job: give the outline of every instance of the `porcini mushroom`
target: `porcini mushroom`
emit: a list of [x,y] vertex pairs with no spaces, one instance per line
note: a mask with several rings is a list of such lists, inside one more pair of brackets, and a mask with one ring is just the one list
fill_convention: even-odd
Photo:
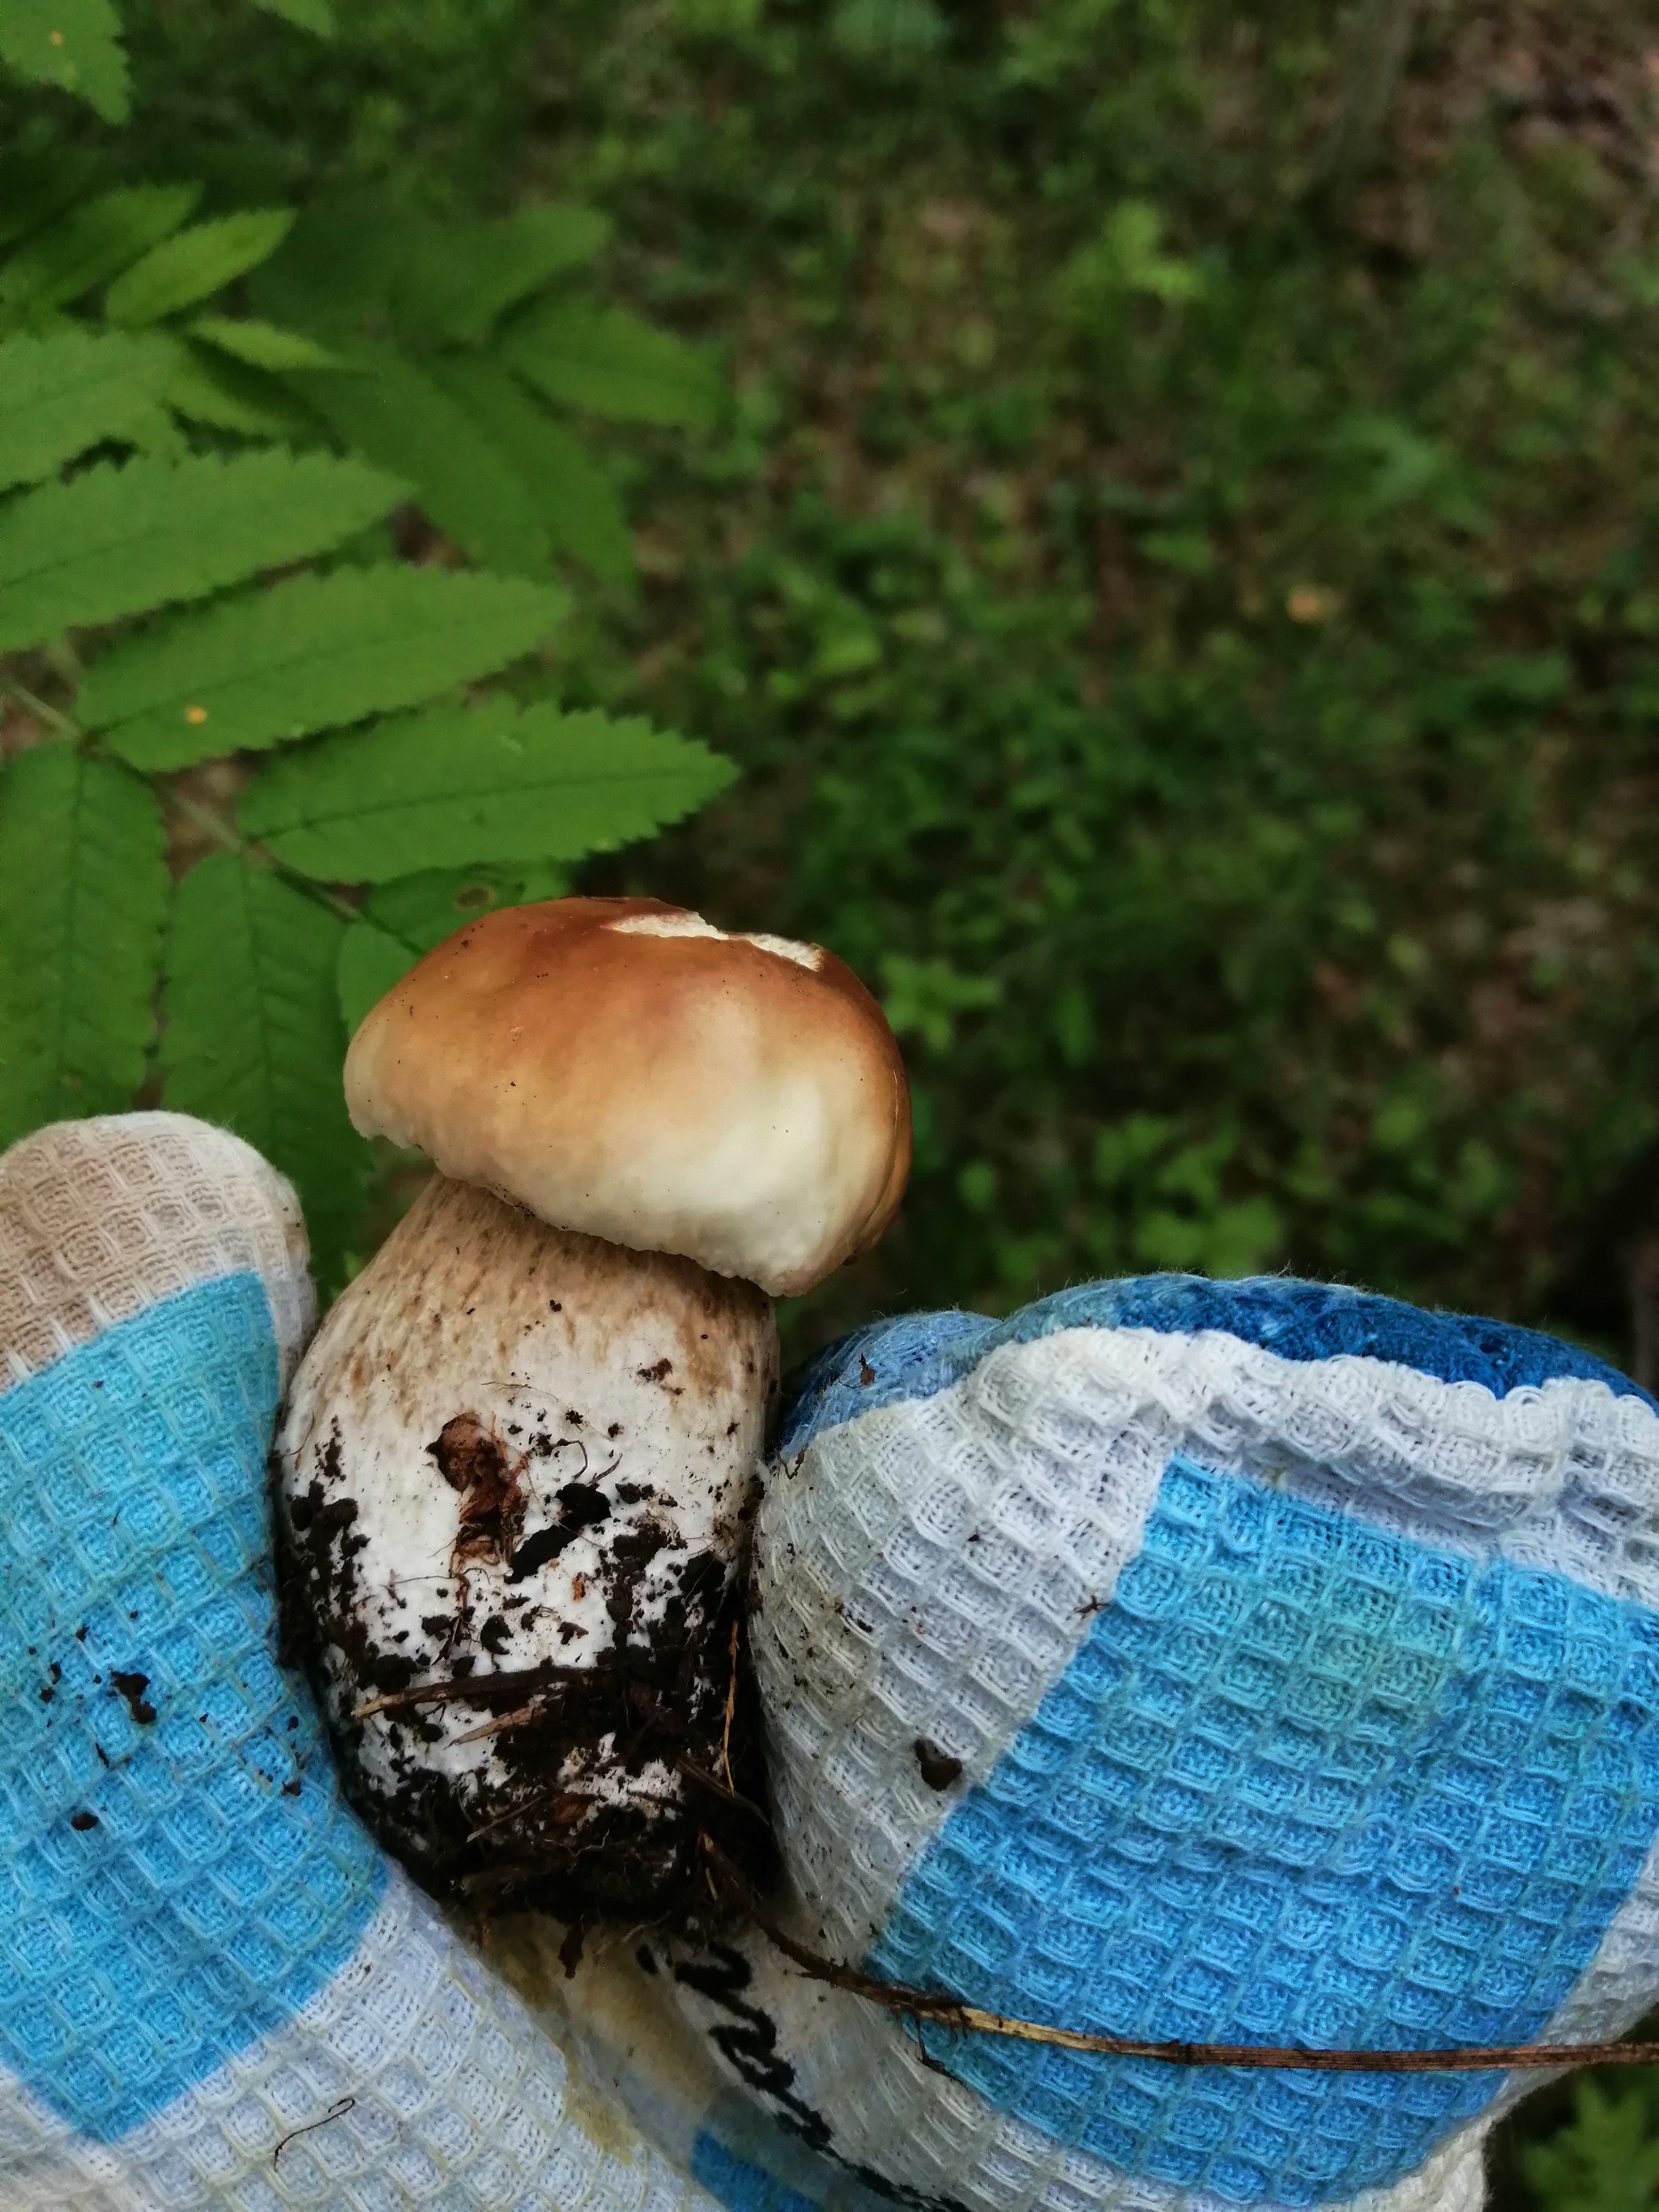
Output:
[[732,935],[658,901],[574,898],[498,911],[470,925],[425,957],[363,1020],[346,1060],[346,1100],[358,1130],[425,1150],[440,1172],[333,1309],[301,1367],[278,1442],[280,1524],[289,1638],[318,1678],[353,1798],[388,1843],[436,1888],[551,1909],[567,1921],[684,1912],[698,1827],[732,1823],[740,1567],[778,1356],[769,1294],[802,1292],[879,1237],[899,1205],[910,1160],[908,1096],[898,1050],[875,1000],[827,951],[772,937]]

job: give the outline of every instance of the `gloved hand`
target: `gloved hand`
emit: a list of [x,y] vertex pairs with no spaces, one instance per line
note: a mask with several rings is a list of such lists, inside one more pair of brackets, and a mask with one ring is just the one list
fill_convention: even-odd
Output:
[[[1597,1360],[1547,1336],[1291,1280],[1221,1285],[1167,1276],[1068,1291],[1000,1323],[959,1314],[891,1321],[836,1347],[806,1381],[776,1452],[759,1522],[750,1634],[764,1707],[775,1820],[796,1896],[788,1932],[815,1953],[1019,2019],[1148,2040],[1430,2049],[1595,2039],[1621,2032],[1659,1992],[1659,1423],[1652,1400]],[[1467,2212],[1481,2202],[1481,2136],[1536,2073],[1352,2074],[1186,2069],[924,2029],[799,1974],[758,1936],[679,1972],[703,2031],[779,2115],[906,2201],[1051,2209],[1359,2204]]]
[[[1305,1285],[1162,1282],[1068,1293],[1005,1324],[940,1316],[866,1331],[819,1365],[782,1440],[761,1519],[751,1623],[793,1926],[819,1952],[1012,2013],[1086,2029],[1240,2041],[1434,2045],[1591,2036],[1624,2025],[1659,1988],[1650,1852],[1658,1823],[1654,1408],[1619,1376],[1551,1340]],[[465,1948],[342,1808],[309,1701],[275,1665],[262,1462],[279,1392],[310,1321],[299,1223],[285,1186],[236,1140],[170,1115],[146,1115],[45,1130],[0,1160],[0,1637],[10,1742],[0,1828],[0,2206],[664,2206],[708,2187],[744,2212],[892,2198],[996,2211],[1239,2203],[1472,2208],[1498,2076],[1190,2072],[929,2032],[926,2064],[896,2020],[800,1975],[756,1935],[696,1956],[631,1939],[583,1968],[560,2007],[526,2008]]]
[[0,1158],[0,1682],[6,1757],[0,1799],[0,2206],[18,2212],[174,2212],[299,2205],[368,2212],[419,2205],[506,2212],[591,2205],[659,2211],[708,2200],[583,2078],[567,2022],[541,2021],[469,1952],[344,1807],[310,1699],[276,1664],[264,1462],[278,1401],[313,1317],[302,1229],[290,1189],[238,1139],[179,1116],[151,1114],[48,1127]]

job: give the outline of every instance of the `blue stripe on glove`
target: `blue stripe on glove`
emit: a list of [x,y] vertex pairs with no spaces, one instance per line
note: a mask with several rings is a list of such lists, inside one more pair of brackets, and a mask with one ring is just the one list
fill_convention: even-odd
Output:
[[[1593,1958],[1659,1829],[1659,1616],[1501,1560],[1485,1565],[1178,1459],[1165,1475],[1140,1547],[1080,1649],[983,1784],[950,1814],[903,1887],[867,1965],[884,1978],[951,1990],[986,2008],[1096,2033],[1164,2039],[1401,2049],[1523,2042],[1537,2035]],[[1211,2190],[1230,2201],[1300,2204],[1397,2179],[1502,2086],[1502,2075],[1320,2075],[1170,2069],[975,2036],[957,2045],[934,2036],[935,2057],[996,2104],[1126,2170]]]
[[9,1778],[0,1814],[0,2057],[51,2108],[94,2139],[112,2142],[295,2013],[351,1955],[383,1890],[385,1863],[341,1802],[314,1717],[274,1665],[274,1606],[264,1497],[264,1452],[278,1399],[277,1356],[263,1286],[255,1274],[204,1282],[126,1320],[0,1396],[0,1717]]
[[1434,1313],[1375,1293],[1279,1277],[1217,1283],[1199,1276],[1159,1275],[1091,1283],[1055,1293],[1000,1322],[958,1311],[901,1316],[869,1326],[829,1346],[797,1380],[777,1454],[785,1461],[824,1430],[887,1405],[920,1400],[958,1382],[1003,1344],[1032,1343],[1072,1328],[1142,1329],[1170,1334],[1218,1331],[1289,1359],[1309,1363],[1347,1355],[1395,1363],[1443,1382],[1474,1382],[1500,1399],[1512,1389],[1565,1377],[1601,1382],[1613,1394],[1656,1402],[1626,1376],[1594,1355],[1550,1335],[1477,1316]]

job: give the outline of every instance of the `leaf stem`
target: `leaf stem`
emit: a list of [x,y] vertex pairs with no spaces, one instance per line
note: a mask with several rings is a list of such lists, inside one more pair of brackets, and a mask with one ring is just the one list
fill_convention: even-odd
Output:
[[[269,869],[295,890],[340,920],[350,924],[359,919],[357,908],[349,900],[282,861],[258,841],[247,839],[219,814],[172,786],[147,776],[161,801],[245,861]],[[9,675],[2,680],[4,690],[30,713],[54,726],[64,738],[86,744],[98,757],[112,757],[69,715],[49,704]]]
[[214,811],[173,787],[162,787],[159,792],[162,802],[212,836],[225,848],[244,860],[270,870],[294,888],[348,923],[358,919],[357,909],[349,901],[282,862],[257,840],[247,839]]
[[56,726],[64,736],[78,740],[84,736],[78,725],[60,710],[52,707],[13,678],[4,678],[5,691],[30,713]]

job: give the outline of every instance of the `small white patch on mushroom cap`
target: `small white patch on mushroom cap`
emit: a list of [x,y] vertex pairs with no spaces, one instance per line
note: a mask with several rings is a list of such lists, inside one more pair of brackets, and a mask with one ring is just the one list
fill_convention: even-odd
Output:
[[740,933],[738,941],[749,943],[763,951],[789,960],[815,973],[823,966],[823,953],[821,947],[766,933]]
[[618,933],[660,938],[696,938],[745,943],[816,973],[823,966],[823,948],[767,933],[726,933],[690,912],[634,915],[607,923],[605,927]]

